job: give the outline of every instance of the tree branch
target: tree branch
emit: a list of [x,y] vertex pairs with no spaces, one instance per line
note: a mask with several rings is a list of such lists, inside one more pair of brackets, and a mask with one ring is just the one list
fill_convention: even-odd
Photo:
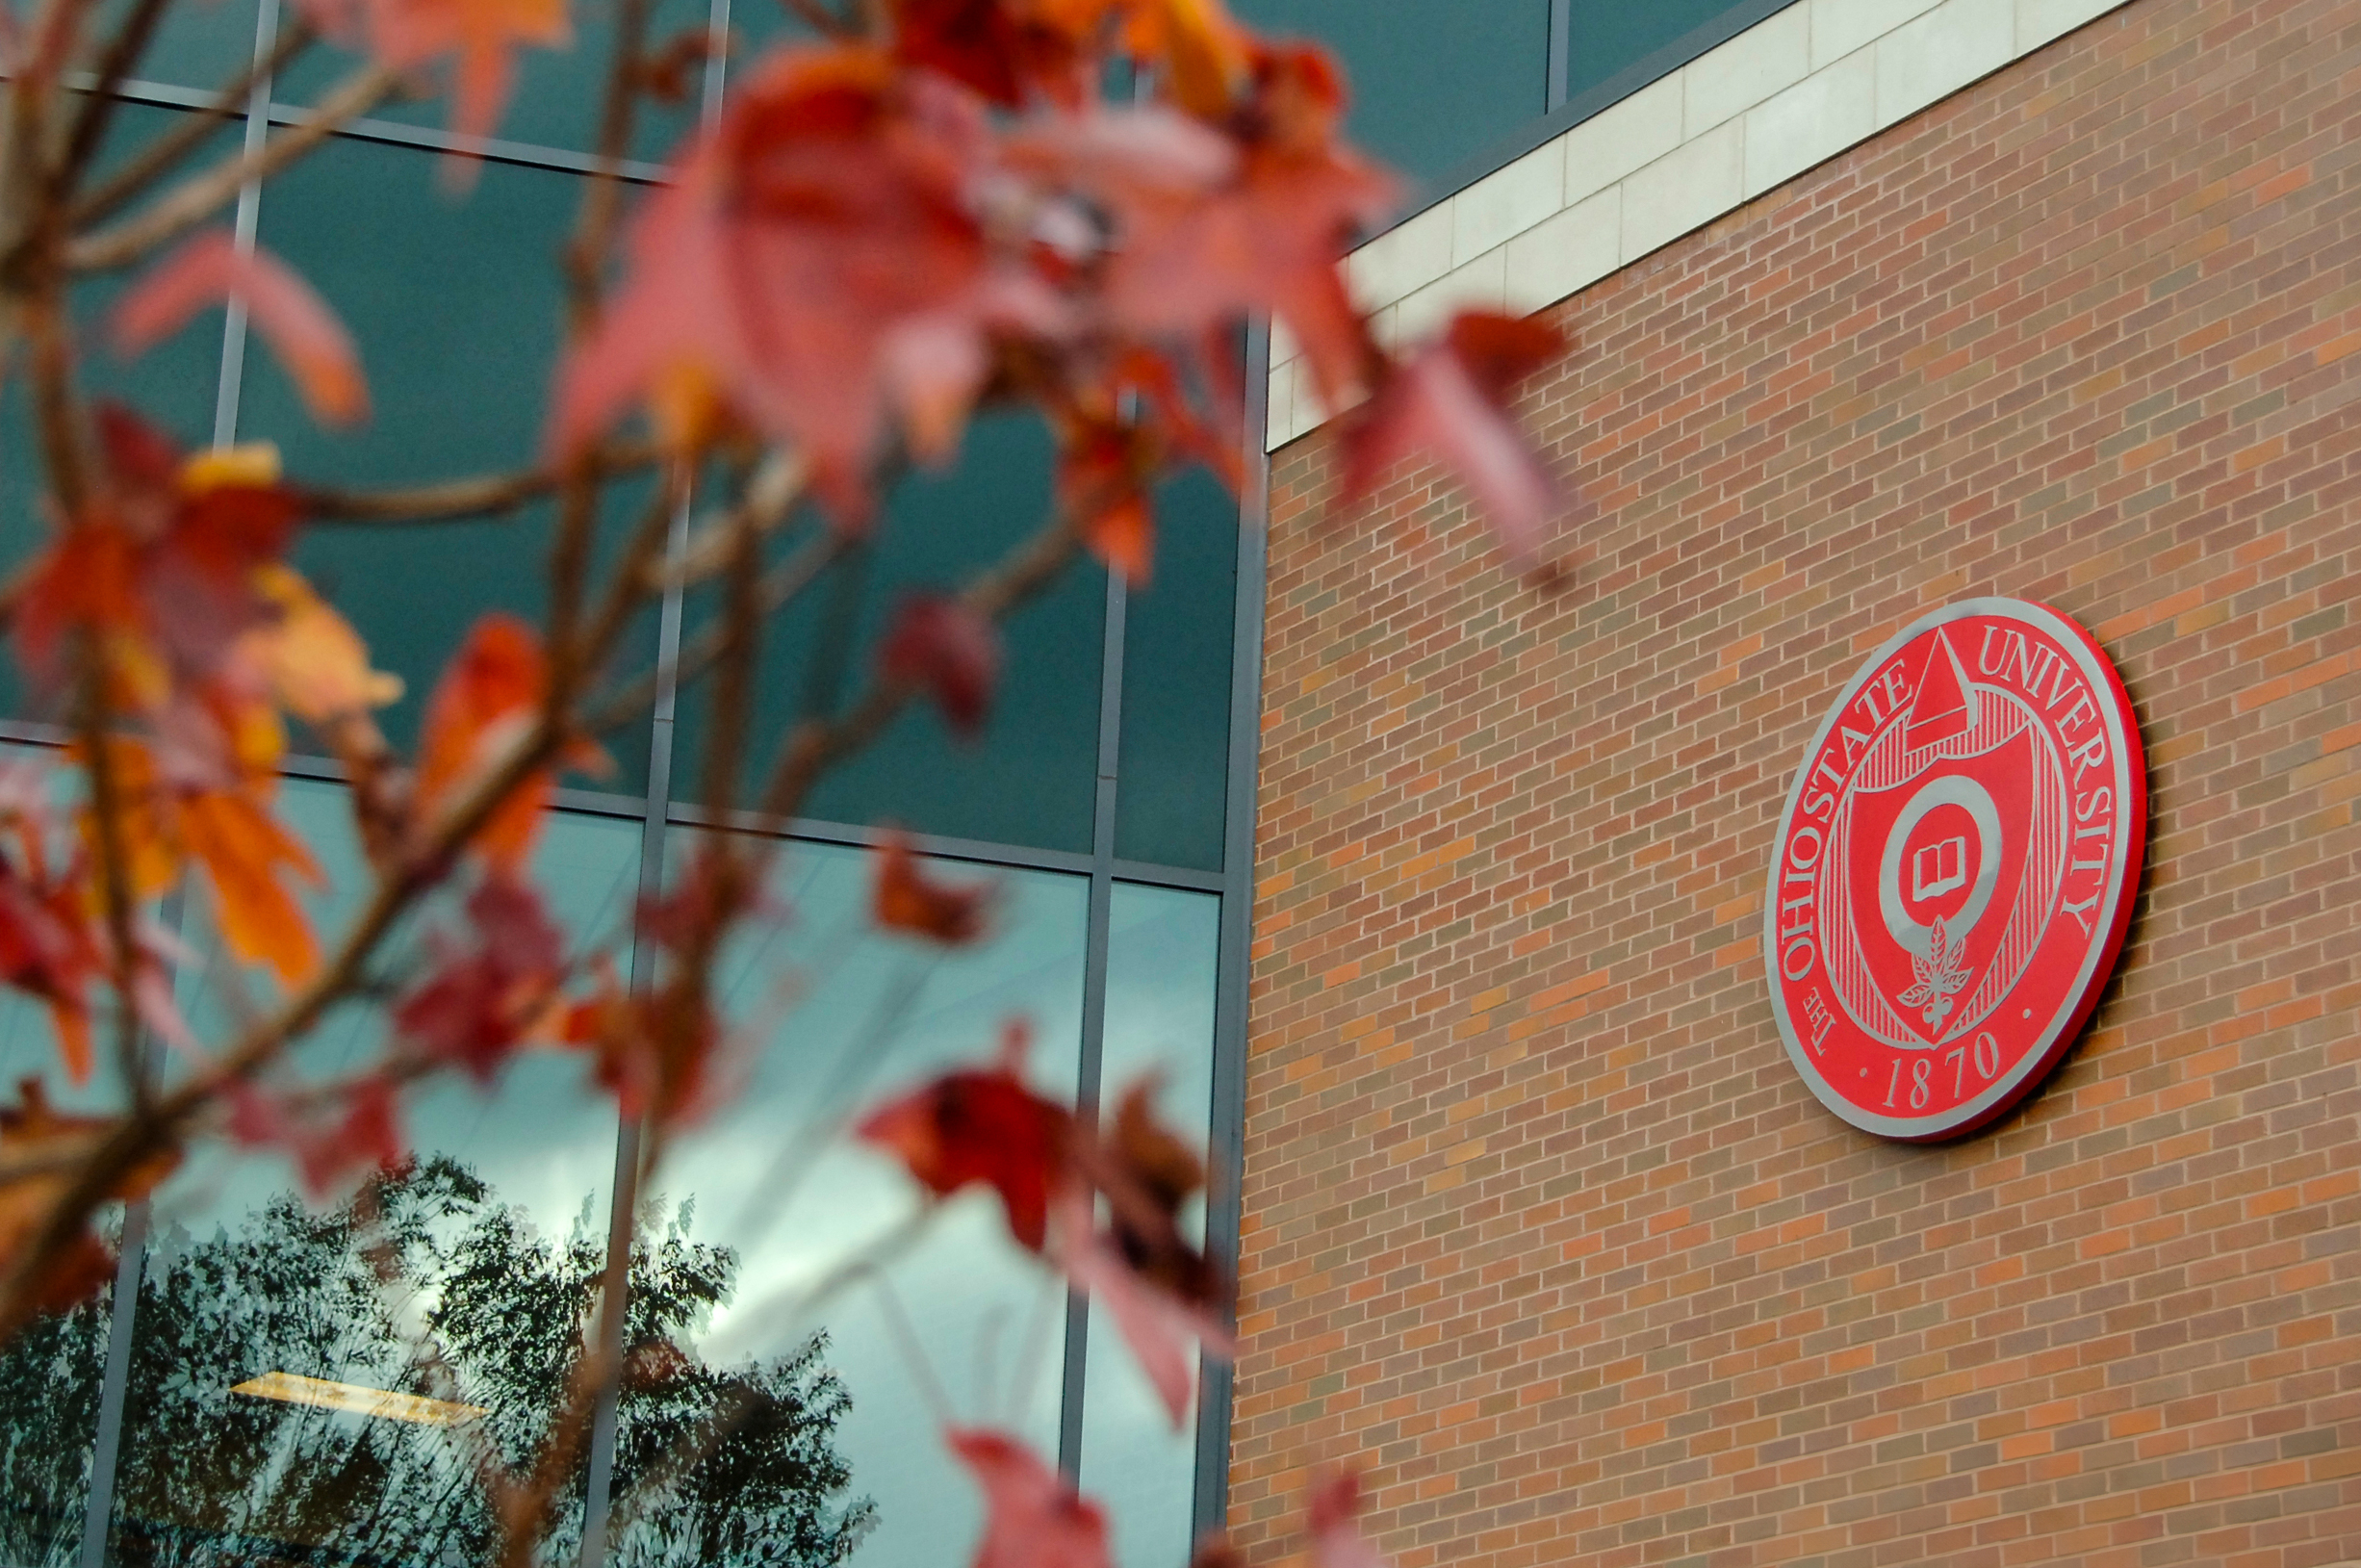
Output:
[[194,228],[235,198],[247,182],[265,180],[308,153],[334,132],[382,100],[398,85],[398,73],[373,63],[352,73],[324,98],[309,118],[267,141],[260,148],[226,159],[164,194],[145,211],[116,226],[74,241],[66,249],[66,267],[75,271],[108,270],[132,265],[157,247]]
[[206,106],[183,116],[172,130],[149,141],[140,152],[76,203],[68,219],[73,229],[85,229],[114,214],[180,164],[218,128],[219,122],[244,109],[259,81],[286,67],[317,38],[307,26],[294,22],[278,39],[269,57],[250,64],[241,75],[223,87]]
[[[438,524],[512,512],[555,491],[564,479],[558,471],[537,468],[452,479],[392,491],[348,491],[307,485],[298,480],[290,483],[309,523],[363,525],[398,523]],[[610,445],[585,459],[597,479],[602,482],[644,471],[661,461],[661,452],[652,442]]]

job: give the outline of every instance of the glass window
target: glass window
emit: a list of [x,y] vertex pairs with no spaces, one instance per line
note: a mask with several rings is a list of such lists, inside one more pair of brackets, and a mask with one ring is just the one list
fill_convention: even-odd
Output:
[[[617,0],[579,0],[572,8],[575,39],[569,46],[555,49],[525,48],[515,53],[515,88],[492,134],[497,140],[588,153],[596,150],[603,109],[606,76],[618,10]],[[660,160],[696,124],[702,99],[702,74],[686,72],[687,93],[676,103],[641,98],[629,155],[642,160]],[[325,94],[358,64],[358,57],[340,48],[316,46],[273,84],[273,98],[282,105],[306,105]],[[646,37],[656,51],[683,33],[706,34],[709,26],[708,0],[654,0]],[[433,93],[419,98],[393,96],[371,113],[372,118],[439,129],[449,126],[451,110],[446,76],[436,75]]]
[[[831,1272],[905,1225],[920,1207],[916,1190],[894,1161],[834,1134],[844,1118],[951,1067],[988,1060],[1004,1019],[1026,1017],[1032,1025],[1031,1076],[1042,1093],[1071,1099],[1078,1062],[1087,885],[1081,878],[1003,870],[992,935],[976,946],[949,951],[877,931],[870,923],[870,856],[839,848],[795,843],[773,868],[776,918],[740,936],[725,955],[719,984],[736,1033],[735,1092],[656,1171],[642,1204],[654,1234],[710,1247],[731,1270],[728,1295],[681,1344],[702,1365],[730,1368],[763,1386],[827,1387],[809,1442],[834,1453],[830,1489],[798,1497],[791,1469],[760,1483],[763,1510],[818,1509],[829,1526],[857,1531],[861,1568],[938,1568],[981,1524],[980,1495],[940,1440],[944,1423],[991,1423],[1015,1430],[1055,1462],[1065,1288],[1010,1240],[995,1198],[977,1188],[945,1202],[913,1245],[885,1253],[874,1275],[851,1281],[816,1311],[797,1311],[798,1299]],[[689,1553],[662,1546],[672,1510],[687,1505],[718,1518],[719,1503],[681,1499],[650,1475],[655,1445],[627,1421],[621,1427],[615,1490],[619,1562],[683,1560]]]
[[1196,470],[1168,484],[1158,498],[1159,538],[1153,578],[1146,589],[1129,596],[1125,613],[1121,752],[1117,794],[1116,855],[1128,860],[1219,871],[1222,863],[1238,537],[1236,501],[1212,476]]
[[[803,816],[864,826],[888,821],[924,833],[1085,852],[1091,845],[1104,629],[1105,574],[1088,562],[1070,568],[1051,590],[1017,611],[1003,627],[1006,656],[983,737],[972,744],[952,736],[932,707],[917,702],[871,747],[830,771],[801,810]],[[866,658],[890,616],[909,593],[953,588],[1030,536],[1050,514],[1051,454],[1047,433],[1031,416],[998,416],[977,423],[954,467],[904,480],[878,524],[865,559],[848,560],[766,629],[753,757],[765,764],[799,715],[835,594],[856,594],[848,693],[868,678]],[[677,757],[685,798],[704,799],[701,770],[709,679],[686,693]],[[691,629],[712,611],[709,597],[692,601]]]
[[[137,1314],[110,1547],[110,1563],[347,1561],[423,1565],[485,1560],[493,1527],[476,1468],[487,1452],[515,1467],[535,1452],[558,1396],[603,1256],[617,1128],[611,1103],[573,1055],[530,1051],[516,1058],[492,1092],[448,1077],[404,1097],[403,1118],[414,1163],[344,1202],[315,1207],[295,1190],[286,1159],[213,1149],[197,1157],[156,1196]],[[548,820],[532,867],[554,918],[576,942],[612,942],[624,927],[636,874],[637,824],[556,813]],[[281,812],[318,852],[330,886],[310,903],[324,930],[358,904],[366,882],[340,788],[290,781]],[[376,1059],[384,1025],[378,1006],[350,1005],[332,1015],[299,1053],[297,1082],[320,1082]],[[207,964],[183,990],[200,1038],[215,1038],[244,1004],[201,929],[192,943]],[[391,988],[418,972],[425,949],[416,932],[398,941],[384,968]],[[578,1489],[564,1498],[549,1554],[570,1556],[579,1531]]]
[[1568,94],[1574,97],[1609,80],[1621,71],[1734,8],[1731,0],[1653,0],[1647,5],[1632,5],[1627,0],[1572,0],[1568,66]]
[[1416,180],[1430,180],[1501,141],[1547,108],[1548,0],[1395,0],[1376,6],[1362,0],[1236,0],[1240,16],[1271,32],[1316,39],[1339,55],[1348,71],[1353,96],[1349,132],[1363,147]]
[[[1210,1129],[1219,898],[1213,895],[1118,883],[1114,887],[1110,913],[1106,1023],[1102,1059],[1102,1102],[1111,1117],[1127,1086],[1154,1075],[1160,1116],[1185,1141],[1204,1149]],[[1160,1398],[1101,1311],[1090,1314],[1080,1484],[1108,1506],[1116,1528],[1115,1560],[1130,1565],[1186,1562],[1192,1543],[1194,1422],[1173,1429]],[[1184,1222],[1201,1242],[1205,1215],[1198,1199]]]
[[[133,78],[210,90],[231,84],[250,68],[257,39],[257,0],[199,0],[168,6],[144,54],[131,73]],[[98,10],[90,35],[95,39],[111,39],[133,7],[133,0],[107,0]]]
[[[557,260],[584,182],[570,174],[496,165],[484,167],[472,199],[454,202],[437,184],[435,154],[341,139],[265,189],[260,238],[304,274],[341,314],[359,342],[374,406],[359,431],[321,431],[302,409],[283,373],[259,342],[249,342],[239,416],[240,436],[279,442],[290,474],[309,482],[390,487],[527,467],[538,461],[547,389],[560,341],[562,301]],[[295,560],[366,637],[378,665],[402,677],[407,692],[383,717],[389,735],[407,746],[437,675],[475,619],[490,608],[511,609],[538,625],[544,615],[551,507],[543,503],[504,519],[449,524],[314,527],[299,545]],[[645,725],[609,740],[618,774],[596,787],[634,792],[644,788],[647,745]],[[610,544],[630,529],[652,493],[645,484],[611,486],[603,525]],[[632,671],[653,660],[653,611],[620,664]]]
[[[107,346],[105,313],[136,273],[93,277],[73,291],[79,383],[90,398],[124,401],[186,447],[202,447],[213,433],[224,317],[220,310],[206,311],[175,336],[126,363]],[[46,482],[25,373],[20,363],[0,383],[0,558],[12,570],[46,542],[50,532],[42,505]],[[183,120],[178,112],[125,103],[117,106],[95,167],[98,176]],[[0,694],[9,712],[28,717],[56,718],[54,710],[20,691],[14,660],[0,658]],[[236,149],[240,125],[231,121],[199,150],[197,166]]]

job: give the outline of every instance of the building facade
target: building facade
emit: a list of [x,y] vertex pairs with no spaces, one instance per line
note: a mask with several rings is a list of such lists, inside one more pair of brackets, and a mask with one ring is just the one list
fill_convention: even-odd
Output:
[[[1365,1466],[1378,1542],[1398,1564],[2329,1564],[2361,1559],[2361,1106],[2354,747],[2361,734],[2354,605],[2361,493],[2361,10],[2343,0],[1795,0],[1450,192],[1356,255],[1355,283],[1407,335],[1469,301],[1546,314],[1575,347],[1521,394],[1520,413],[1579,501],[1550,587],[1505,573],[1457,490],[1426,468],[1397,469],[1365,506],[1333,511],[1338,463],[1280,348],[1270,384],[1268,590],[1230,1525],[1253,1563],[1293,1551],[1306,1466]],[[2087,1030],[2045,1085],[1996,1124],[1946,1144],[1907,1146],[1854,1130],[1817,1103],[1781,1047],[1765,968],[1764,906],[1780,812],[1820,724],[1870,652],[1929,611],[1982,595],[2046,603],[2087,629],[2118,669],[2144,741],[2150,806],[2145,869],[2121,957]]]

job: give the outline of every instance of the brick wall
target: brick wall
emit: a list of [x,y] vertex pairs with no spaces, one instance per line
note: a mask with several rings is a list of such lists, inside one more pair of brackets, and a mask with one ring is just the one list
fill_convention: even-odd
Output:
[[[1571,539],[1572,585],[1542,594],[1499,573],[1455,491],[1427,472],[1398,472],[1370,507],[1325,516],[1334,461],[1318,434],[1275,456],[1232,1524],[1256,1564],[1292,1552],[1306,1464],[1369,1466],[1380,1542],[1402,1568],[1430,1564],[2319,1563],[2361,1560],[2361,832],[2355,825],[2361,515],[2361,5],[2351,0],[2141,0],[1555,308],[1581,349],[1527,396],[1527,420],[1598,509]],[[1851,1131],[1815,1104],[1777,1044],[1761,969],[1759,911],[1775,816],[1811,731],[1860,658],[1923,609],[1983,592],[2044,600],[2092,628],[2119,666],[2143,720],[2154,791],[2149,870],[2119,972],[2091,1030],[2046,1087],[1994,1130],[1943,1149],[1888,1146]]]

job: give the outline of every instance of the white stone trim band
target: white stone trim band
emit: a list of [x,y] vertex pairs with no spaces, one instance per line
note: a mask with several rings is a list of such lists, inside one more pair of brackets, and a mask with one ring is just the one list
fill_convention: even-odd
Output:
[[[1388,343],[1422,336],[1461,307],[1532,312],[1558,301],[2128,1],[2124,0],[1798,0],[1717,47],[1357,248],[1346,262],[1352,291]],[[1304,376],[1299,386],[1293,342],[1274,328],[1266,445],[1271,450],[1318,426],[1327,417]]]

